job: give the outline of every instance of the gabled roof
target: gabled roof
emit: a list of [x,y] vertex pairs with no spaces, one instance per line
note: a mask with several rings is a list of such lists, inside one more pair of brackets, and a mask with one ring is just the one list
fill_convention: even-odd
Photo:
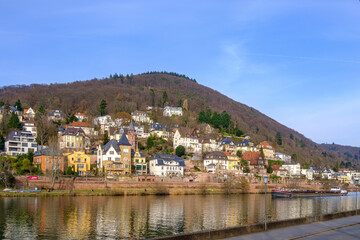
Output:
[[261,153],[259,152],[250,152],[248,151],[244,153],[242,157],[246,160],[250,162],[251,165],[258,165],[258,161],[261,156]]
[[271,149],[272,151],[273,147],[266,141],[261,142],[257,147],[260,148],[262,147],[264,149]]
[[107,151],[112,147],[113,147],[115,151],[119,154],[120,154],[120,149],[119,144],[116,139],[113,139],[111,140],[103,146],[102,147],[102,148],[104,152],[105,155]]
[[134,131],[135,131],[134,125],[132,120],[131,120],[129,128],[129,130]]
[[85,132],[80,128],[66,128],[63,134],[63,135],[67,135],[76,136],[80,134],[86,135],[85,134]]
[[197,133],[196,129],[192,129],[182,127],[177,129],[179,132],[182,138],[199,138],[199,137]]
[[119,141],[119,145],[126,145],[131,146],[131,145],[128,140],[125,134],[126,133],[123,133]]
[[27,109],[24,109],[23,113],[24,115],[28,113],[29,111],[30,113],[30,109],[34,114],[35,112],[31,107]]

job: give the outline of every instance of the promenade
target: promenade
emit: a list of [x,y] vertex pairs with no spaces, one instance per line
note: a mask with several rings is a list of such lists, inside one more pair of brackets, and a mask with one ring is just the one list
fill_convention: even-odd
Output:
[[334,239],[340,239],[344,240],[351,239],[360,239],[360,215],[336,219],[335,220],[325,221],[308,224],[304,224],[295,226],[276,229],[258,233],[243,235],[237,237],[227,238],[229,240],[273,240],[306,239],[318,240],[323,239],[329,240]]

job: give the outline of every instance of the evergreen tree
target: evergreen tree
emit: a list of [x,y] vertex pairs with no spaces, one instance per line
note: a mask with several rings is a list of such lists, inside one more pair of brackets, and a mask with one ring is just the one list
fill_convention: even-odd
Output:
[[180,145],[176,148],[175,153],[178,157],[179,157],[183,156],[185,153],[185,148],[182,146]]
[[40,105],[35,115],[35,121],[37,121],[41,118],[46,115],[45,105],[44,107],[44,105]]
[[221,120],[222,118],[221,124],[224,129],[228,129],[230,125],[231,120],[231,116],[225,111],[221,114]]
[[198,118],[198,121],[201,123],[206,122],[206,116],[204,111],[202,111],[204,110],[200,111]]
[[215,128],[220,128],[222,125],[222,118],[220,114],[216,111],[213,114],[212,119],[211,117],[211,122]]
[[337,161],[334,168],[332,169],[336,172],[340,171],[339,170],[339,162]]
[[14,129],[22,130],[22,126],[19,120],[17,115],[16,114],[12,112],[10,118],[10,119],[7,125],[7,130]]
[[163,97],[162,102],[162,106],[165,107],[165,105],[168,99],[168,96],[166,91],[164,91],[163,94],[162,99]]
[[14,107],[16,108],[20,111],[23,111],[22,105],[20,99],[19,99],[15,102]]
[[107,144],[110,140],[109,141],[108,133],[109,132],[105,131],[103,137],[103,145]]
[[276,137],[276,142],[278,145],[282,145],[282,136],[280,132],[277,132]]
[[107,104],[105,99],[103,99],[100,104],[100,107],[99,112],[100,116],[102,116],[106,115],[107,112],[106,111]]
[[4,135],[0,135],[0,150],[3,151],[4,149],[5,144],[5,140],[3,136]]
[[0,101],[0,107],[4,106],[5,105],[4,101]]

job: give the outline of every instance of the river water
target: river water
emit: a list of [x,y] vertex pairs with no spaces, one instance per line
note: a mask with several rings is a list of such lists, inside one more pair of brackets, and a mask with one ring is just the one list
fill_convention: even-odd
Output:
[[[244,195],[215,195],[201,196],[197,195],[177,196],[128,196],[106,197],[72,197],[16,198],[0,198],[0,239],[114,239],[145,238],[212,229],[255,223],[264,221],[265,197],[259,194],[248,194]],[[347,196],[341,197],[329,197],[286,199],[273,199],[268,195],[267,201],[268,221],[302,217],[314,215],[347,211],[355,209],[355,193],[351,193]]]

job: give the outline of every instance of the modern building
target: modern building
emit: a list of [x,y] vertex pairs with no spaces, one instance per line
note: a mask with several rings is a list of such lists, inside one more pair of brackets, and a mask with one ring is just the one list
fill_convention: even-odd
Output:
[[280,160],[285,162],[286,163],[291,163],[291,156],[283,153],[276,152],[275,154],[276,158],[280,159]]
[[33,135],[35,139],[37,136],[37,128],[35,124],[35,121],[33,120],[26,120],[28,121],[24,121],[22,122],[23,130],[26,131],[31,132]]
[[25,131],[13,130],[15,131],[10,131],[5,141],[5,150],[6,154],[14,156],[22,154],[26,154],[30,151],[35,152],[37,149],[37,144],[35,138],[31,132],[29,131]]
[[287,170],[288,171],[288,175],[291,177],[299,177],[301,174],[301,168],[300,163],[284,163],[282,166],[282,168]]
[[157,154],[153,155],[149,161],[149,169],[150,175],[158,176],[162,177],[169,176],[182,176],[184,175],[184,171],[185,165],[184,160],[173,154],[168,154],[162,153],[164,154],[155,153]]

